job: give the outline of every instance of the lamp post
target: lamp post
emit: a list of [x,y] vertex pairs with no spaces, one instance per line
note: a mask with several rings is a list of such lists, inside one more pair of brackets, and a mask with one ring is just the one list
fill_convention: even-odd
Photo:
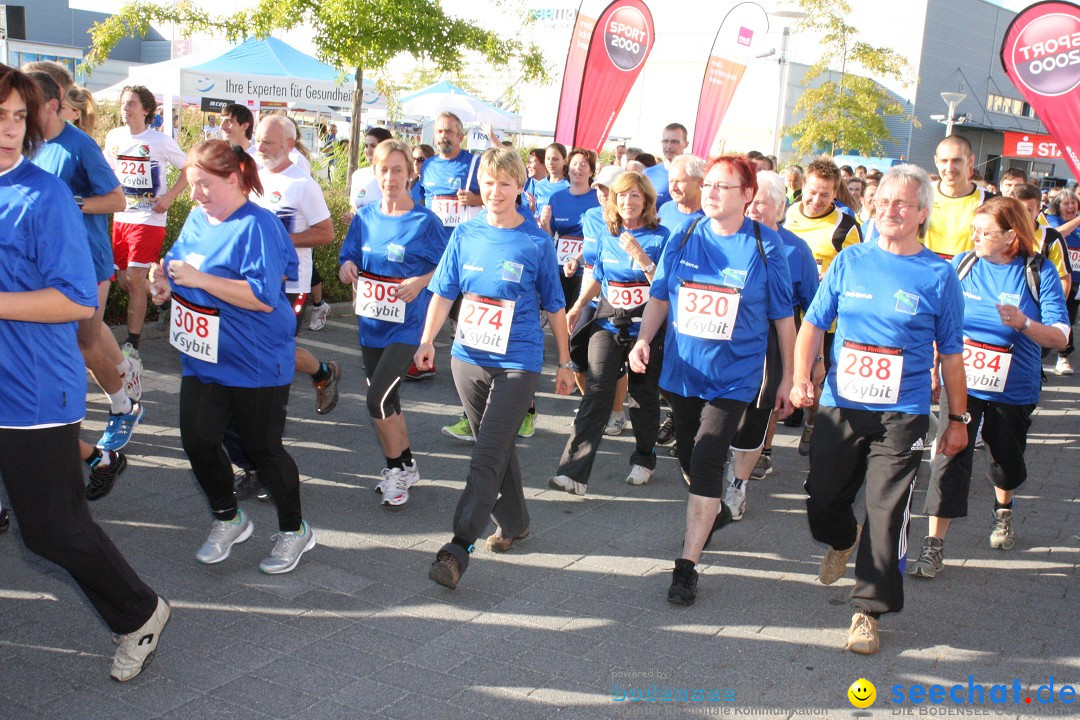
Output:
[[964,93],[958,92],[943,92],[939,94],[948,106],[948,116],[946,120],[946,132],[945,137],[950,137],[952,134],[956,111],[956,107],[968,96]]
[[[779,162],[779,157],[781,142],[781,132],[786,106],[789,75],[789,62],[787,57],[791,28],[785,24],[782,33],[780,55],[778,59],[780,80],[780,90],[777,111],[774,126],[773,155]],[[780,10],[770,13],[775,17],[787,20],[797,21],[809,17],[806,12],[791,10]]]

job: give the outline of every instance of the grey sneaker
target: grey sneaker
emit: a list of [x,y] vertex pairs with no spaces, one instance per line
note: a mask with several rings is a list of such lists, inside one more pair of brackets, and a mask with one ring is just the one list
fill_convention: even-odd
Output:
[[578,482],[567,476],[557,475],[548,480],[548,485],[551,489],[562,490],[568,493],[576,495],[585,495],[587,488],[585,484]]
[[774,471],[772,456],[763,453],[759,458],[749,477],[754,480],[762,480]]
[[943,540],[933,536],[928,536],[924,539],[919,558],[911,566],[909,574],[915,577],[933,578],[943,570]]
[[316,542],[315,534],[306,521],[302,521],[300,530],[295,532],[281,532],[274,534],[273,538],[276,542],[270,556],[262,561],[259,566],[260,571],[269,574],[278,574],[290,572],[296,567],[302,555],[315,546]]
[[858,525],[854,543],[849,548],[842,550],[829,549],[823,558],[819,574],[819,579],[822,584],[831,585],[845,575],[847,562],[858,544],[861,534],[861,525]]
[[196,560],[202,564],[216,564],[226,560],[229,556],[233,545],[244,542],[251,536],[254,526],[242,509],[238,507],[236,517],[230,521],[214,520],[208,538],[196,553]]
[[729,482],[726,487],[722,502],[729,507],[733,521],[740,521],[744,515],[746,504],[746,492],[745,483],[741,488],[736,488],[733,482]]
[[1011,525],[1012,515],[1012,510],[1008,509],[1002,509],[994,511],[994,516],[995,524],[990,536],[990,543],[991,547],[997,549],[1010,550],[1014,547],[1016,537]]
[[808,423],[803,428],[799,443],[798,444],[798,453],[802,456],[808,456],[810,451],[810,443],[814,426]]
[[112,679],[118,682],[126,682],[136,677],[150,664],[155,655],[161,632],[170,618],[171,610],[167,602],[158,596],[155,611],[143,626],[134,632],[119,636],[119,646],[114,656],[110,675]]
[[626,421],[625,413],[621,411],[619,412],[611,411],[608,421],[604,429],[603,434],[609,436],[616,436],[621,434],[624,429]]

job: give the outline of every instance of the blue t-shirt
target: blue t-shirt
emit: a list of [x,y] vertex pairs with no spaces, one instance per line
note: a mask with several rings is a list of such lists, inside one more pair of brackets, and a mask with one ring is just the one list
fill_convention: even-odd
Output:
[[[942,355],[963,352],[963,299],[955,271],[943,260],[925,247],[916,255],[902,256],[886,252],[877,245],[864,243],[844,248],[831,263],[804,320],[826,331],[835,319],[837,323],[830,368],[821,400],[823,405],[881,412],[893,411],[910,414],[928,414],[931,397],[930,373],[933,365],[934,341]],[[846,388],[844,397],[837,391],[840,382]],[[898,360],[902,360],[902,371],[897,372]]]
[[[73,196],[94,197],[106,195],[114,191],[120,184],[101,149],[91,137],[72,125],[65,123],[65,127],[58,136],[42,144],[32,159],[33,163],[50,173],[59,177],[67,184]],[[112,249],[108,222],[110,216],[103,214],[81,214],[86,230],[98,282],[108,280],[114,272]]]
[[559,191],[569,188],[570,185],[568,180],[562,180],[553,182],[548,179],[542,179],[534,182],[533,187],[533,192],[535,200],[537,217],[539,217],[544,206],[548,205],[552,196]]
[[[84,225],[69,188],[58,178],[20,157],[18,166],[0,176],[0,292],[29,292],[53,287],[78,306],[97,307],[97,288]],[[77,322],[43,323],[0,320],[0,427],[30,427],[49,424],[68,424],[80,421],[85,413],[86,371],[76,338]]]
[[[583,241],[582,219],[585,212],[591,209],[600,207],[596,192],[591,189],[580,195],[573,194],[569,187],[552,194],[549,203],[552,209],[551,226],[556,237],[557,257],[564,257],[571,254],[576,256],[576,241]],[[575,275],[581,275],[584,270],[583,266],[579,266]]]
[[[539,372],[542,366],[544,350],[544,334],[540,324],[540,308],[554,313],[564,308],[565,302],[556,264],[554,247],[546,233],[526,221],[511,230],[489,226],[485,217],[479,217],[456,227],[429,285],[431,292],[450,300],[461,294],[465,296],[459,315],[451,356],[474,365]],[[466,331],[475,345],[490,341],[501,346],[501,352],[463,345]],[[505,342],[492,340],[504,332],[509,332]],[[499,302],[513,302],[512,309]]]
[[781,241],[776,232],[764,226],[759,226],[766,259],[763,263],[756,239],[753,220],[745,219],[738,232],[728,237],[715,234],[709,221],[700,222],[686,240],[672,236],[661,257],[650,291],[652,297],[670,303],[660,387],[686,397],[698,397],[709,401],[722,398],[750,402],[758,393],[762,379],[769,321],[792,316],[791,281]]
[[456,195],[459,189],[467,189],[472,192],[479,193],[479,182],[478,177],[479,157],[463,149],[454,158],[446,159],[439,154],[427,159],[422,166],[419,180],[414,187],[416,198],[430,207],[430,199],[436,196]]
[[792,281],[792,299],[795,307],[801,308],[804,313],[810,306],[819,286],[818,269],[815,258],[807,243],[801,238],[785,228],[780,227],[778,233],[782,241]]
[[[1044,259],[1040,268],[1040,302],[1036,303],[1025,281],[1025,259],[1018,257],[1006,264],[996,264],[982,259],[976,260],[960,283],[964,299],[963,329],[965,340],[964,352],[969,394],[984,400],[1019,405],[1038,403],[1041,389],[1041,347],[1025,334],[1003,324],[996,304],[1016,305],[1026,316],[1046,325],[1069,323],[1061,281],[1052,263]],[[956,269],[967,252],[953,258],[952,265]],[[1007,374],[1002,372],[1006,359],[1008,363]]]
[[657,194],[657,207],[660,208],[671,199],[669,192],[669,174],[667,166],[661,161],[655,165],[645,169],[644,175],[652,182]]
[[680,211],[677,202],[667,202],[660,207],[657,214],[661,225],[667,228],[673,238],[676,234],[676,230],[687,225],[687,223],[695,219],[705,217],[703,210],[699,208],[697,211],[688,214]]
[[[378,307],[381,292],[387,287],[379,282],[398,283],[405,279],[426,274],[434,269],[442,255],[450,233],[433,212],[419,205],[403,215],[386,215],[378,203],[364,207],[354,216],[341,249],[339,262],[353,261],[362,275],[357,292],[372,308]],[[425,286],[414,300],[406,304],[402,322],[387,320],[358,315],[359,343],[365,347],[384,348],[392,342],[418,346],[431,296],[430,291]]]
[[[601,294],[615,307],[621,307],[628,310],[633,306],[642,305],[649,300],[649,282],[642,267],[635,262],[621,246],[619,236],[611,235],[605,225],[605,233],[600,237],[598,257],[593,269],[593,279],[601,284]],[[667,229],[662,226],[655,229],[641,228],[629,232],[634,235],[651,262],[658,263],[669,236]],[[606,318],[598,321],[599,327],[614,334],[618,332],[611,320]],[[637,337],[641,317],[635,317],[629,329],[630,337]]]
[[[1069,249],[1077,251],[1077,253],[1070,253],[1070,259],[1072,260],[1074,255],[1080,252],[1080,228],[1077,228],[1067,235],[1063,235],[1066,244]],[[1056,228],[1060,227],[1065,221],[1058,215],[1047,214],[1046,219],[1050,226]],[[1072,278],[1074,286],[1080,281],[1080,263],[1073,262],[1073,267]]]
[[257,300],[274,309],[270,313],[239,308],[201,289],[177,286],[170,278],[174,304],[179,301],[217,313],[220,321],[216,364],[181,352],[183,375],[197,377],[200,381],[232,387],[278,387],[290,383],[295,369],[295,315],[285,293],[285,278],[296,280],[298,273],[298,257],[292,242],[281,221],[270,212],[249,201],[220,223],[212,225],[202,208],[192,208],[177,239],[164,258],[165,268],[172,259],[184,261],[211,275],[233,280],[247,280]]

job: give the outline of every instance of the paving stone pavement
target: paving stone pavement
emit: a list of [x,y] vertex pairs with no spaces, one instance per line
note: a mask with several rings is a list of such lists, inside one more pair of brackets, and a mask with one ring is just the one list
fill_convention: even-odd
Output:
[[[986,453],[977,455],[969,518],[955,522],[946,547],[946,570],[934,581],[908,580],[905,612],[883,618],[881,654],[867,658],[845,652],[850,576],[827,588],[815,579],[824,548],[813,542],[806,525],[801,484],[808,463],[795,452],[796,431],[782,428],[775,445],[776,473],[750,485],[746,518],[719,533],[703,556],[697,604],[685,609],[666,603],[666,592],[684,528],[686,490],[674,459],[663,455],[651,484],[633,488],[624,482],[633,435],[605,439],[585,498],[548,490],[578,399],[555,396],[550,368],[541,384],[536,436],[518,442],[533,530],[528,539],[501,556],[479,546],[456,592],[434,585],[425,575],[436,550],[449,538],[452,513],[464,481],[470,446],[439,434],[459,409],[444,341],[435,378],[405,385],[401,394],[422,479],[403,511],[386,511],[373,491],[383,460],[363,402],[364,384],[354,322],[339,305],[324,332],[302,331],[299,343],[344,368],[341,402],[330,416],[316,416],[311,383],[302,377],[293,383],[286,443],[301,469],[304,515],[316,530],[319,542],[292,574],[268,577],[256,571],[276,529],[274,509],[253,499],[244,503],[256,525],[255,534],[220,565],[200,566],[192,557],[209,528],[210,514],[182,453],[178,430],[179,359],[159,329],[142,341],[146,418],[127,450],[130,466],[108,497],[91,505],[93,513],[141,575],[172,604],[173,614],[153,664],[143,676],[123,687],[107,679],[113,648],[106,628],[64,573],[26,551],[16,527],[0,540],[7,556],[0,566],[0,718],[229,718],[402,718],[606,718],[736,716],[775,718],[852,717],[846,688],[862,676],[876,685],[879,699],[866,715],[986,713],[1001,717],[1080,716],[1069,704],[1038,704],[1038,685],[1080,685],[1077,561],[1080,553],[1077,425],[1080,378],[1050,377],[1030,432],[1027,456],[1030,478],[1016,496],[1018,547],[1009,553],[990,549],[992,491],[981,475]],[[894,704],[893,686],[968,684],[1020,683],[1020,702],[1002,706]],[[89,394],[83,438],[96,441],[106,421],[107,404],[96,387]],[[653,688],[703,690],[705,700],[669,703],[645,699]],[[911,553],[917,553],[927,520],[912,519]],[[912,508],[922,509],[926,462]]]

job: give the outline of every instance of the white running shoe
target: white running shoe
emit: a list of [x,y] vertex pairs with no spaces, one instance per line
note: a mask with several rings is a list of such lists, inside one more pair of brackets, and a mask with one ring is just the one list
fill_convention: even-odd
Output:
[[260,571],[269,574],[280,574],[289,572],[295,568],[303,554],[314,547],[316,543],[315,534],[306,521],[302,521],[301,528],[294,532],[278,532],[271,537],[276,541],[270,557],[265,558],[259,565]]
[[745,512],[746,498],[746,493],[745,482],[741,488],[736,488],[734,482],[727,484],[723,498],[723,503],[729,507],[731,511],[733,521],[741,520]]
[[388,509],[396,509],[405,505],[409,498],[409,488],[408,475],[404,470],[397,468],[387,468],[383,470],[384,479],[382,483],[382,505]]
[[1073,369],[1067,357],[1059,356],[1055,366],[1055,375],[1063,376],[1073,375]]
[[626,479],[627,484],[638,486],[647,484],[650,480],[653,473],[651,469],[638,465],[633,465]]
[[626,422],[626,417],[623,411],[618,412],[612,411],[603,432],[604,435],[613,436],[619,435],[623,432]]
[[142,396],[141,377],[143,366],[137,352],[134,355],[126,356],[128,363],[128,371],[121,376],[125,393],[133,402],[139,402]]
[[311,310],[311,319],[309,325],[309,330],[315,331],[319,331],[324,328],[331,309],[330,304],[324,301],[322,304],[313,306]]

